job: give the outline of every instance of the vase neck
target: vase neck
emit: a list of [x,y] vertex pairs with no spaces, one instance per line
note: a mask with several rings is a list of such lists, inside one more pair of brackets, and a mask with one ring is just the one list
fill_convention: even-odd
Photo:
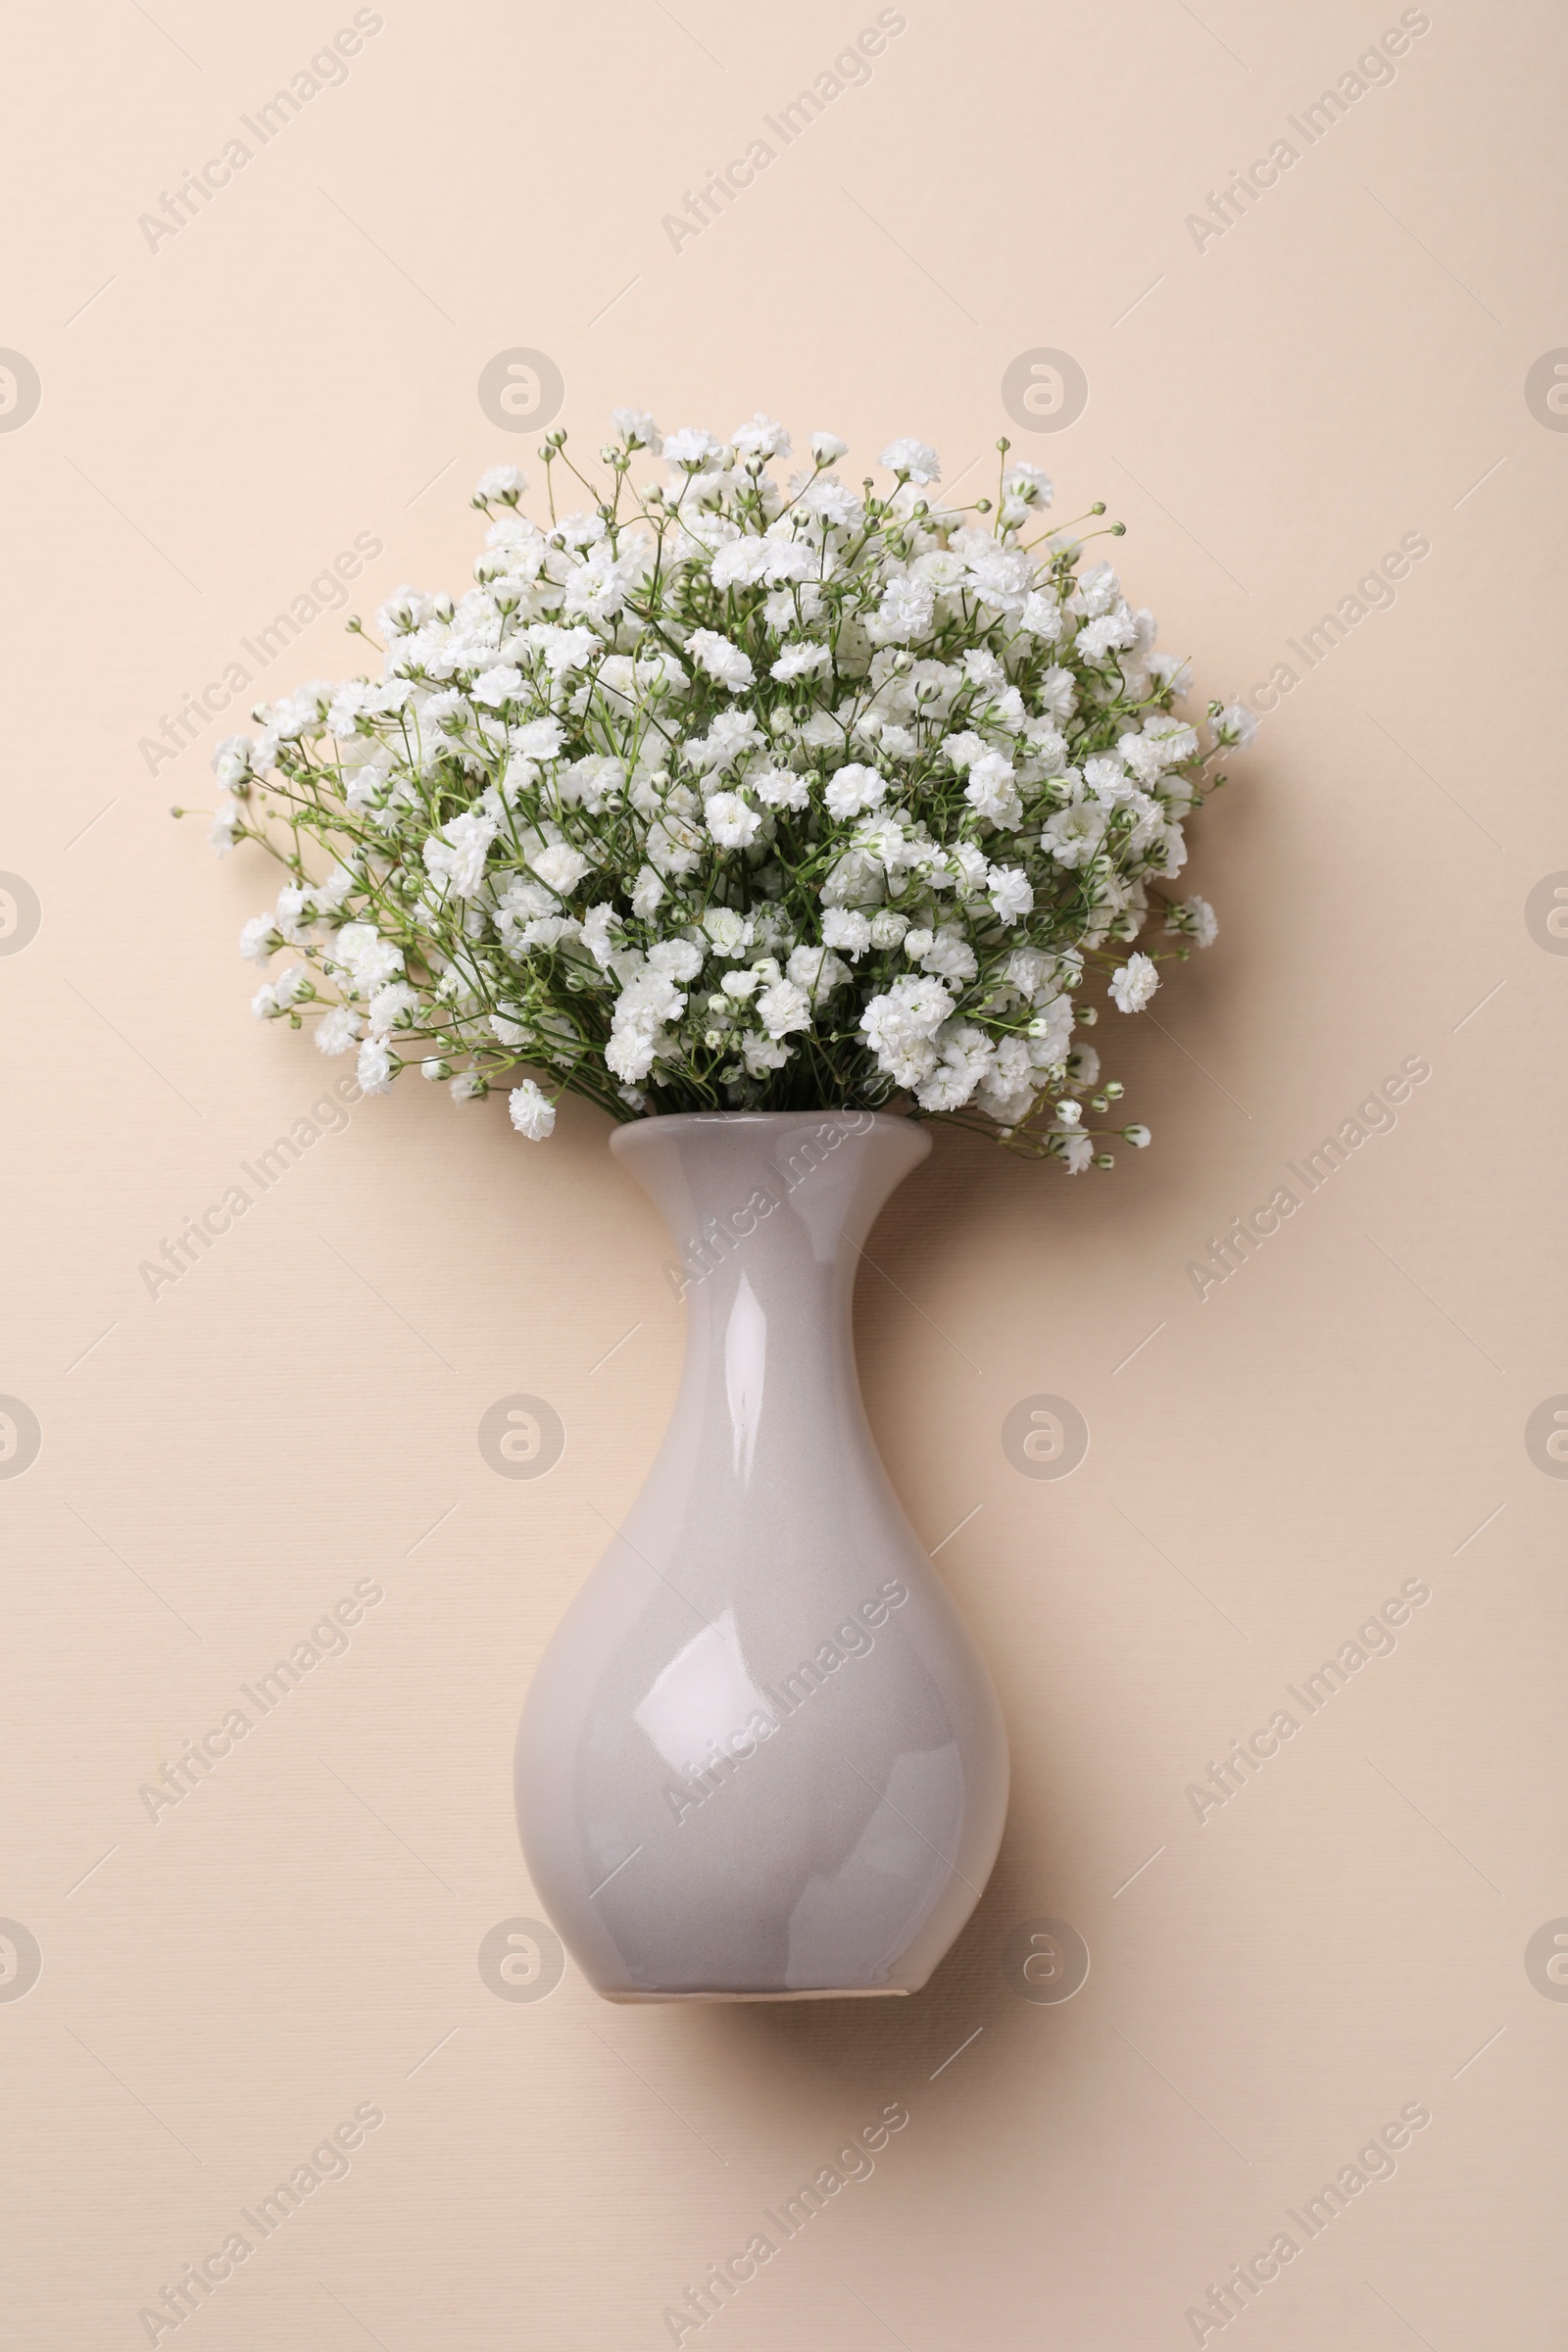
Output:
[[845,1458],[870,1454],[851,1340],[851,1309],[860,1248],[891,1190],[931,1149],[928,1134],[904,1118],[867,1112],[668,1117],[621,1126],[611,1143],[662,1213],[676,1250],[669,1275],[688,1311],[687,1345],[681,1389],[661,1462],[668,1472],[704,1459],[713,1480],[747,1489],[775,1475],[786,1481],[831,1451]]
[[672,1286],[687,1305],[693,1332],[703,1323],[727,1322],[737,1298],[749,1293],[762,1306],[784,1306],[799,1288],[822,1307],[847,1309],[860,1248],[892,1189],[930,1152],[929,1136],[906,1118],[863,1111],[661,1117],[620,1127],[611,1139],[613,1151],[643,1186],[664,1219],[676,1251],[667,1268]]

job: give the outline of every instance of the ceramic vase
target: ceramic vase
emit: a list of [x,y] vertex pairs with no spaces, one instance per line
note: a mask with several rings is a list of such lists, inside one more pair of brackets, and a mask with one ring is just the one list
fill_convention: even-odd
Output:
[[971,1638],[899,1504],[870,1437],[856,1374],[850,1314],[860,1249],[887,1196],[931,1149],[925,1130],[899,1115],[819,1112],[660,1116],[617,1127],[610,1147],[661,1210],[675,1244],[688,1322],[685,1367],[671,1423],[640,1495],[545,1650],[527,1699],[516,1746],[516,1799],[524,1857],[545,1909],[587,1980],[610,2001],[829,1998],[917,1991],[957,1936],[986,1883],[1002,1835],[1007,1786],[1006,1742],[995,1691]]

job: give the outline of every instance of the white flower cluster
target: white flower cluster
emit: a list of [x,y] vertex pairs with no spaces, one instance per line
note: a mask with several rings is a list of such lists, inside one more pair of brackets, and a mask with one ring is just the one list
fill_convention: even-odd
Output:
[[[225,741],[214,762],[225,795],[215,841],[261,840],[289,869],[274,909],[246,925],[241,949],[264,966],[285,948],[299,957],[255,998],[258,1015],[315,1021],[323,1053],[357,1052],[361,1083],[381,1093],[411,1060],[465,1100],[520,1063],[536,1071],[510,1094],[518,1132],[547,1136],[563,1090],[584,1094],[619,1118],[668,1111],[893,1105],[977,1124],[1078,1171],[1148,1129],[1092,1127],[1123,1094],[1077,1033],[1097,1021],[1096,990],[1126,1014],[1143,1008],[1158,984],[1153,956],[1129,950],[1154,911],[1178,956],[1215,936],[1208,905],[1159,890],[1183,868],[1185,819],[1215,782],[1209,762],[1255,732],[1246,709],[1210,704],[1204,734],[1174,710],[1189,685],[1186,662],[1155,651],[1155,624],[1074,534],[1042,527],[1052,483],[1003,443],[997,499],[944,507],[936,453],[908,438],[882,452],[889,488],[842,480],[843,440],[813,433],[808,464],[779,483],[790,437],[761,415],[722,441],[695,427],[662,437],[649,415],[622,409],[597,483],[578,473],[558,429],[543,446],[549,521],[526,517],[517,468],[492,468],[473,500],[490,519],[473,588],[459,601],[402,589],[382,608],[383,675],[307,686],[256,713],[262,733]],[[587,503],[558,512],[562,475],[580,483]],[[633,489],[632,466],[662,458],[665,473]]]

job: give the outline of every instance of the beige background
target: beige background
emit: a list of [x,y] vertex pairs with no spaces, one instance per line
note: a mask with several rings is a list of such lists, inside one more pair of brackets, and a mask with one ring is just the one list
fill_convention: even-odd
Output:
[[[94,2352],[147,2341],[137,2315],[362,2102],[385,2125],[176,2334],[197,2352],[462,2346],[603,2352],[670,2341],[662,2314],[890,2100],[910,2125],[701,2335],[739,2352],[1025,2344],[1091,2352],[1193,2342],[1187,2312],[1411,2101],[1432,2125],[1236,2322],[1255,2352],[1560,2344],[1565,2007],[1526,1976],[1527,1939],[1568,1909],[1562,1832],[1562,1487],[1526,1452],[1526,1417],[1568,1385],[1562,1296],[1562,963],[1526,927],[1527,894],[1568,861],[1559,719],[1562,440],[1526,405],[1526,371],[1568,336],[1555,263],[1565,24],[1551,12],[1432,0],[1429,30],[1242,221],[1199,250],[1185,220],[1399,19],[1394,5],[1146,0],[1108,10],[911,0],[888,53],[714,224],[674,252],[661,220],[875,17],[869,4],[409,7],[180,233],[150,250],[137,220],[351,19],[349,8],[99,4],[14,20],[4,172],[13,247],[0,338],[38,368],[42,406],[0,444],[7,545],[4,866],[39,894],[42,930],[1,965],[11,1176],[1,1387],[39,1416],[42,1453],[0,1493],[9,1591],[0,1909],[42,1947],[40,1981],[4,2002],[6,2342]],[[565,375],[564,422],[596,448],[615,400],[724,430],[759,406],[874,452],[896,431],[933,439],[953,479],[1008,428],[1075,514],[1100,495],[1129,523],[1120,565],[1208,690],[1247,693],[1404,532],[1432,553],[1283,703],[1200,828],[1191,875],[1217,902],[1222,939],[1110,1042],[1155,1149],[1076,1185],[948,1134],[878,1231],[859,1305],[869,1410],[914,1523],[939,1557],[995,1668],[1012,1733],[1016,1787],[1003,1858],[972,1926],[926,1994],[903,2004],[671,2012],[603,2007],[572,1973],[542,2004],[497,1999],[475,1964],[486,1932],[535,1908],[511,1821],[510,1740],[535,1658],[658,1443],[682,1346],[657,1227],[580,1106],[542,1151],[413,1083],[316,1147],[187,1276],[150,1299],[137,1269],[345,1068],[250,1020],[234,933],[272,887],[253,853],[220,866],[167,804],[207,800],[210,743],[150,773],[137,746],[361,531],[380,539],[361,609],[403,580],[462,587],[478,539],[465,500],[482,466],[532,453],[480,413],[478,372],[507,347],[543,349]],[[1241,1273],[1199,1303],[1185,1265],[1410,1054],[1432,1079]],[[151,1823],[137,1790],[364,1576],[386,1591],[354,1637],[180,1804]],[[1254,1781],[1200,1827],[1186,1789],[1411,1577],[1433,1599]],[[514,1390],[553,1400],[569,1442],[546,1480],[504,1482],[477,1451],[479,1415]],[[1004,1415],[1036,1391],[1075,1400],[1093,1445],[1070,1480],[1024,1480],[1000,1449]],[[1019,1999],[1001,1963],[1008,1935],[1040,1916],[1070,1921],[1094,1954],[1089,1983],[1064,2006]],[[1037,345],[1080,360],[1090,405],[1057,435],[1008,427],[1002,372]],[[264,687],[360,666],[326,616]]]

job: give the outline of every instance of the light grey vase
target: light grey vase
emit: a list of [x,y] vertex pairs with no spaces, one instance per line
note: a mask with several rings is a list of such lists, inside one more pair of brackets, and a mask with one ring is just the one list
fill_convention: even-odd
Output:
[[1000,1844],[1007,1791],[1007,1748],[995,1691],[973,1642],[893,1494],[864,1418],[853,1354],[851,1308],[859,1249],[888,1194],[930,1151],[928,1134],[898,1115],[820,1113],[661,1116],[618,1127],[610,1146],[662,1210],[678,1249],[689,1329],[682,1386],[663,1446],[621,1530],[577,1595],[540,1662],[518,1731],[515,1786],[523,1852],[541,1901],[586,1978],[609,2000],[820,1998],[918,1990],[955,1939],[981,1892]]

